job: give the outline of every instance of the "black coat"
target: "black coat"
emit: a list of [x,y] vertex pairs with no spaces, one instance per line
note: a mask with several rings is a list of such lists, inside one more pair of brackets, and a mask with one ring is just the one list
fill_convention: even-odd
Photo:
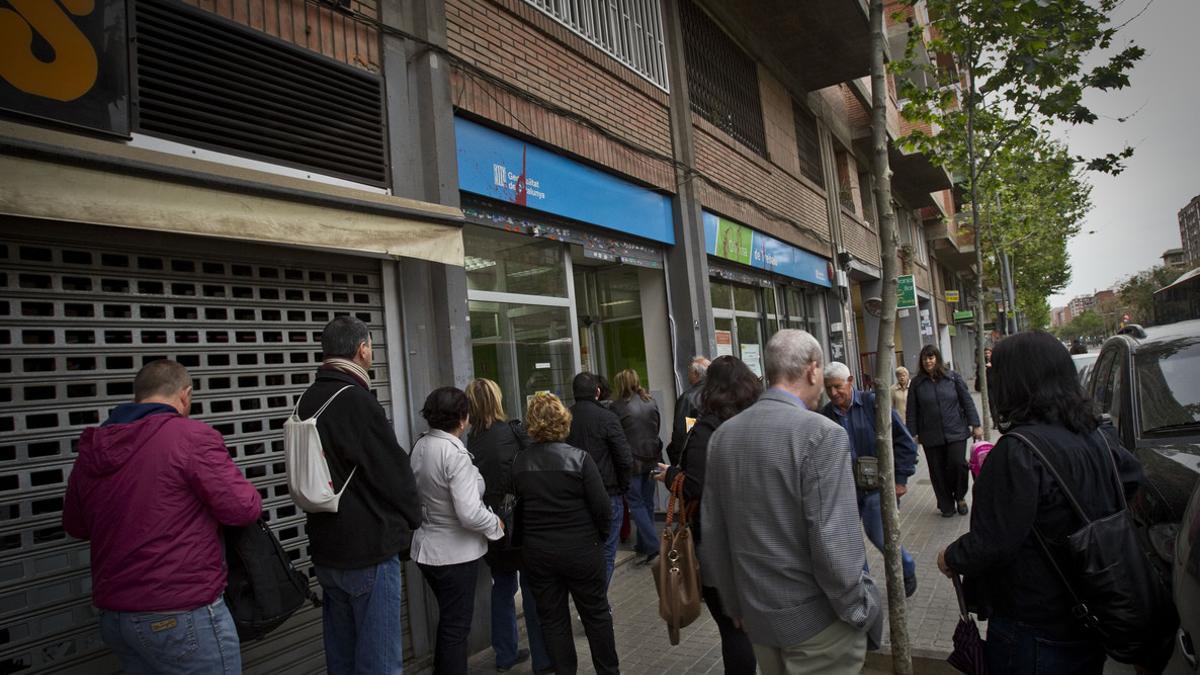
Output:
[[660,423],[660,413],[655,400],[644,401],[636,394],[627,400],[614,402],[610,410],[617,415],[629,444],[634,461],[634,473],[643,474],[656,467],[662,459],[662,443],[659,437]]
[[979,415],[966,383],[958,372],[948,371],[945,376],[935,380],[923,371],[912,380],[907,399],[906,425],[913,436],[919,436],[920,443],[926,447],[942,445],[963,440],[971,436],[971,429],[981,425]]
[[588,453],[564,443],[535,443],[517,455],[512,467],[513,485],[518,498],[515,516],[515,536],[527,557],[531,551],[560,551],[572,549],[591,548],[606,540],[611,527],[611,502],[596,465]]
[[[1025,444],[1006,432],[988,455],[975,485],[970,530],[946,548],[945,560],[953,571],[966,575],[981,605],[987,605],[996,616],[1071,632],[1077,625],[1070,614],[1073,601],[1032,534],[1035,525],[1056,552],[1068,534],[1083,526],[1054,478]],[[1032,425],[1010,429],[1033,440],[1059,471],[1086,513],[1097,519],[1117,511],[1121,504],[1113,478],[1112,455],[1126,497],[1131,499],[1144,477],[1138,460],[1122,446],[1109,424],[1089,436],[1077,435],[1060,426]],[[1065,557],[1056,562],[1065,569],[1070,569]],[[1107,436],[1107,448],[1100,436]]]
[[682,496],[688,506],[695,505],[691,525],[694,539],[697,543],[701,540],[700,503],[702,496],[705,477],[708,447],[711,436],[723,421],[717,415],[709,413],[703,415],[695,424],[687,437],[679,465],[671,466],[668,470],[664,480],[669,488],[680,473],[684,474],[684,481],[682,487]]
[[578,400],[571,408],[572,418],[570,432],[566,440],[567,444],[585,450],[592,458],[610,495],[623,495],[628,489],[632,468],[632,453],[624,431],[617,416],[593,399]]
[[354,385],[336,397],[319,418],[317,428],[334,485],[341,489],[353,468],[358,467],[340,500],[338,513],[308,513],[306,526],[312,559],[315,564],[338,569],[358,569],[375,565],[397,554],[407,559],[412,533],[420,524],[419,496],[407,453],[398,443],[392,426],[376,398],[355,378],[340,371],[322,368],[311,386],[302,396],[298,408],[299,418],[308,419],[343,386]]
[[670,464],[678,464],[685,445],[687,441],[688,428],[686,422],[687,418],[699,419],[701,412],[701,399],[705,383],[703,378],[698,383],[692,385],[679,396],[675,406],[671,440],[667,452]]
[[518,452],[529,445],[530,441],[519,421],[496,422],[485,430],[472,428],[466,439],[466,445],[473,458],[473,462],[478,469],[485,482],[484,504],[495,510],[503,500],[506,494],[512,494],[511,468],[513,460]]

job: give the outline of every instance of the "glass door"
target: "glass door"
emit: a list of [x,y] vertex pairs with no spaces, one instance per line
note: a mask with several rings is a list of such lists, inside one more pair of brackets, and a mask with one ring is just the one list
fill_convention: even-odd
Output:
[[643,387],[649,388],[646,348],[642,315],[641,294],[637,268],[627,265],[597,264],[590,259],[583,257],[581,248],[573,254],[573,263],[581,348],[581,358],[584,368],[603,375],[610,380],[620,371],[628,368],[637,371]]

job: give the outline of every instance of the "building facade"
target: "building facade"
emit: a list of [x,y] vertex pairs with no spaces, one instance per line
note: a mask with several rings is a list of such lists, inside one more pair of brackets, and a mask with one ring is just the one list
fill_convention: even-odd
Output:
[[1068,304],[1069,313],[1071,317],[1076,317],[1086,311],[1093,310],[1097,307],[1097,300],[1094,294],[1092,295],[1082,295],[1074,297]]
[[1200,264],[1200,194],[1191,199],[1189,203],[1178,212],[1178,220],[1185,262],[1185,266],[1190,268]]
[[[67,538],[59,523],[77,435],[130,395],[133,375],[146,362],[168,356],[188,366],[197,382],[193,415],[222,431],[236,461],[263,494],[266,516],[299,569],[310,571],[304,516],[287,496],[280,427],[320,361],[319,330],[332,317],[350,312],[369,323],[375,347],[374,389],[406,448],[423,428],[418,411],[428,390],[481,375],[500,382],[509,414],[519,418],[530,394],[550,390],[570,400],[570,378],[578,371],[636,370],[668,419],[692,354],[736,355],[761,374],[765,344],[779,328],[806,328],[862,378],[875,364],[882,279],[870,153],[870,39],[864,7],[853,0],[803,7],[777,0],[656,0],[553,2],[546,0],[255,0],[98,0],[91,12],[66,16],[90,47],[61,45],[50,67],[32,45],[27,60],[0,67],[0,229],[4,230],[0,376],[0,501],[11,515],[0,526],[9,573],[0,582],[9,637],[2,653],[18,669],[113,673],[117,665],[100,642],[90,601],[87,544]],[[974,376],[969,305],[974,253],[946,174],[895,142],[912,128],[898,116],[894,82],[889,85],[889,144],[902,273],[914,276],[914,303],[897,316],[896,361],[914,370],[921,345],[933,343],[967,376]],[[320,663],[320,610],[304,610],[265,640],[244,646],[247,672],[283,672]],[[435,608],[418,572],[406,568],[403,636],[407,669],[429,667]],[[475,647],[487,644],[487,609],[476,609]],[[890,48],[903,50],[906,20],[889,24]],[[908,18],[926,22],[919,4]],[[487,608],[486,583],[476,607]]]
[[[1164,266],[1174,269],[1186,269],[1188,265],[1188,260],[1186,252],[1183,248],[1172,248],[1164,252],[1161,257]],[[1181,223],[1181,234],[1183,228]]]

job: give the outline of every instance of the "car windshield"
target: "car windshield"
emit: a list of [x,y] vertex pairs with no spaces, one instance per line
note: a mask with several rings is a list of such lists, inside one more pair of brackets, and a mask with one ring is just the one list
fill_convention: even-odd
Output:
[[1175,432],[1194,433],[1200,429],[1200,338],[1188,337],[1171,340],[1136,351],[1134,359],[1137,381],[1142,433],[1163,434]]

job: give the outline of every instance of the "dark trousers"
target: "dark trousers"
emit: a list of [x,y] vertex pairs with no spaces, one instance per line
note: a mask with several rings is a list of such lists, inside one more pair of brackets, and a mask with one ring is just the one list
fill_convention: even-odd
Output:
[[436,633],[434,656],[434,674],[439,675],[465,675],[468,671],[468,637],[472,622],[479,561],[475,560],[470,562],[448,565],[434,565],[418,564],[423,576],[433,591],[438,603],[439,615]]
[[607,579],[603,543],[596,542],[585,546],[554,550],[524,549],[524,571],[528,576],[528,583],[535,596],[537,610],[547,650],[558,675],[576,675],[578,663],[571,627],[569,598],[573,601],[582,621],[592,655],[593,666],[599,675],[620,673],[612,620],[607,597]]
[[752,644],[747,634],[735,626],[733,620],[725,614],[716,588],[704,586],[702,590],[702,596],[719,630],[721,641],[721,649],[725,675],[754,675],[757,671],[757,663]]
[[1090,639],[1059,635],[1042,627],[993,616],[989,621],[985,649],[986,661],[990,675],[1099,675],[1103,672],[1106,655],[1102,644]]
[[929,475],[935,495],[938,509],[944,513],[955,511],[957,501],[965,498],[967,494],[969,469],[966,458],[967,439],[940,445],[923,445],[929,466]]

